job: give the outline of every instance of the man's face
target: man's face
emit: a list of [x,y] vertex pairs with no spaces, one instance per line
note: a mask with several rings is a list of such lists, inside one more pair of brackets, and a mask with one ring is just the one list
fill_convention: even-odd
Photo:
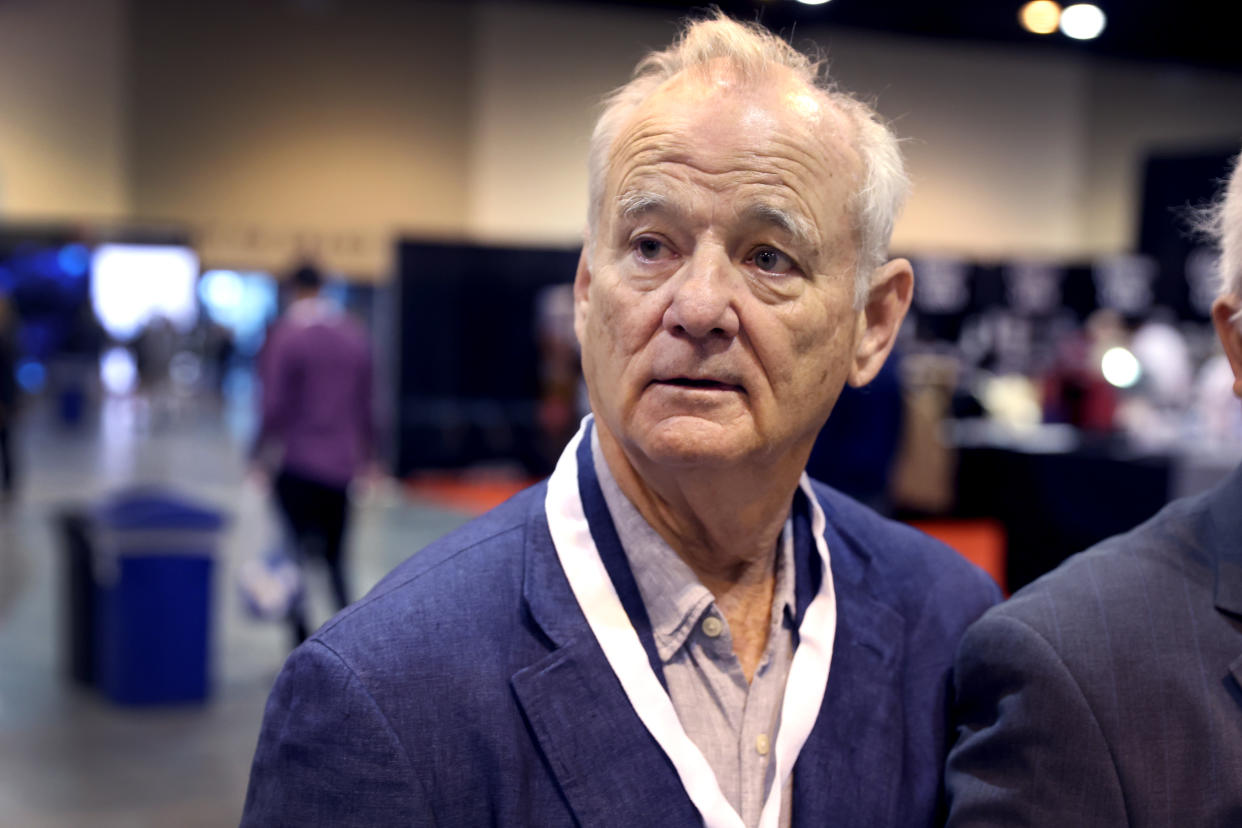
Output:
[[601,438],[616,438],[629,456],[665,467],[722,467],[750,461],[802,465],[846,378],[858,379],[856,354],[866,315],[854,309],[853,287],[857,245],[847,206],[859,180],[860,162],[850,143],[849,124],[821,98],[796,81],[749,90],[727,80],[682,79],[655,94],[622,128],[612,148],[604,200],[590,258],[584,253],[575,286],[575,327],[582,345],[583,365]]

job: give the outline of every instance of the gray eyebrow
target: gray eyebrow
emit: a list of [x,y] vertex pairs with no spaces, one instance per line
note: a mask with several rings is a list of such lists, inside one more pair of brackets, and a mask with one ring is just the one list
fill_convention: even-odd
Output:
[[818,248],[818,236],[812,224],[802,216],[766,203],[756,203],[746,208],[742,213],[746,218],[775,227],[791,237],[797,245],[812,249]]
[[[817,232],[811,222],[801,215],[765,202],[757,202],[745,208],[742,213],[745,219],[774,227],[791,237],[795,244],[806,249],[817,249],[819,245]],[[625,220],[631,220],[645,214],[658,211],[677,211],[676,205],[665,195],[645,190],[632,190],[619,195],[616,200],[620,217]]]
[[626,219],[632,219],[647,213],[668,208],[670,202],[665,196],[647,191],[629,191],[618,196],[617,201],[621,218]]

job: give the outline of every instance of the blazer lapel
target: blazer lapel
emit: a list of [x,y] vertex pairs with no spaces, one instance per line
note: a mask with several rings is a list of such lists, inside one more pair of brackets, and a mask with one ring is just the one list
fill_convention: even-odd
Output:
[[899,616],[890,608],[861,593],[856,584],[836,582],[838,622],[829,678],[819,715],[794,767],[792,825],[796,828],[827,824],[852,825],[891,825],[900,781],[894,770],[901,767],[904,723],[897,681],[900,677],[902,622]]
[[[869,561],[866,552],[844,538],[834,527],[834,515],[828,504],[821,502],[829,524],[825,532],[833,575],[837,610],[837,624],[829,677],[818,716],[793,771],[793,827],[800,828],[823,824],[858,825],[892,825],[901,781],[892,769],[902,767],[904,721],[899,683],[903,658],[904,621],[900,614],[874,597],[868,586]],[[813,556],[805,554],[798,556],[799,620],[807,600],[818,588],[820,575]]]
[[510,682],[537,744],[580,825],[591,826],[682,826],[699,824],[700,816],[685,793],[674,767],[637,716],[585,620],[560,567],[539,501],[528,520],[524,593],[531,620],[545,633],[552,649],[548,655],[514,674]]

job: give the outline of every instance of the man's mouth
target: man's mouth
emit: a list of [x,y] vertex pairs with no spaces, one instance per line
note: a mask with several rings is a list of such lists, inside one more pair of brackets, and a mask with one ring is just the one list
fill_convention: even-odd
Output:
[[683,377],[674,377],[655,381],[656,384],[667,385],[679,387],[708,390],[744,392],[742,386],[714,379],[706,379]]

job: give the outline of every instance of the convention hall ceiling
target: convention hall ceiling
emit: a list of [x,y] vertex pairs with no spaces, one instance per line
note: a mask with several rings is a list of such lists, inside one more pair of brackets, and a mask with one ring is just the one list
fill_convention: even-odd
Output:
[[[1224,19],[1232,5],[1214,0],[1094,0],[1107,17],[1107,25],[1097,40],[1075,41],[1059,33],[1041,36],[1023,30],[1017,16],[1025,0],[951,0],[942,3],[923,0],[834,0],[811,6],[792,0],[722,0],[716,4],[737,18],[760,18],[770,27],[787,33],[801,25],[837,25],[941,39],[994,43],[1001,45],[1026,44],[1036,48],[1147,61],[1203,66],[1242,73],[1242,47],[1237,30]],[[599,3],[679,10],[703,9],[707,4],[672,0],[590,0]],[[1063,5],[1069,6],[1075,0],[1064,0]]]

